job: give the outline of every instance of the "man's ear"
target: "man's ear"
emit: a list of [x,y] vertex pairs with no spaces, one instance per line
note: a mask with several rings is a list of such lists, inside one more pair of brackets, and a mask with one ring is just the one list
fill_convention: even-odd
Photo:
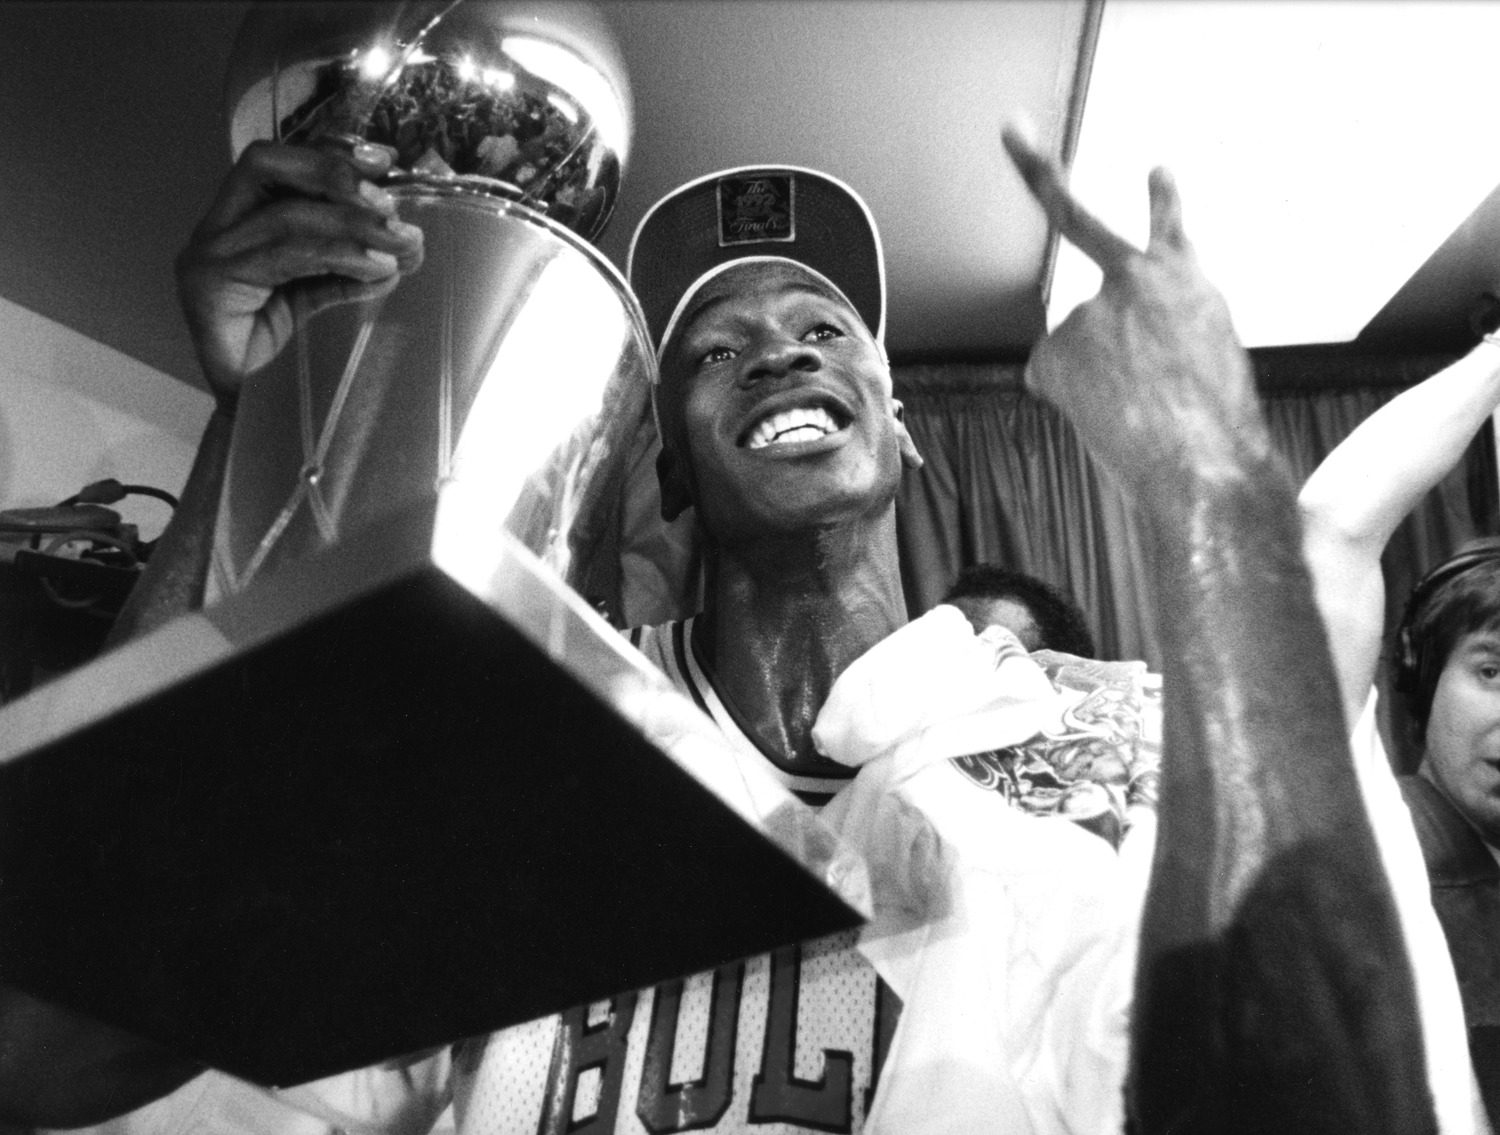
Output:
[[906,467],[914,470],[922,467],[924,460],[920,454],[904,423],[904,407],[900,400],[892,398],[891,404],[901,460]]
[[661,515],[665,521],[670,522],[675,520],[692,505],[692,496],[684,475],[681,461],[672,449],[663,446],[657,455],[656,466],[661,502]]

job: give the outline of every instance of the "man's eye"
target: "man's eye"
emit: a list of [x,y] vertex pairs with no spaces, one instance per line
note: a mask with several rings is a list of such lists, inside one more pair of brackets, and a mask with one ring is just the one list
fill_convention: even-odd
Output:
[[706,365],[727,361],[735,356],[733,350],[725,346],[715,346],[704,352],[699,359],[699,366]]
[[1478,665],[1477,672],[1482,679],[1486,681],[1494,681],[1500,677],[1500,663],[1489,662]]
[[820,323],[813,327],[804,337],[805,339],[820,342],[844,337],[844,332],[838,327],[829,323]]

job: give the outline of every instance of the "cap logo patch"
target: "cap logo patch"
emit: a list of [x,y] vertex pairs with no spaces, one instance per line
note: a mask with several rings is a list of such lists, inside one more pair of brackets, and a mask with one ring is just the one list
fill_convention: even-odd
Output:
[[794,176],[788,173],[719,178],[717,197],[720,247],[763,242],[790,242],[795,241]]

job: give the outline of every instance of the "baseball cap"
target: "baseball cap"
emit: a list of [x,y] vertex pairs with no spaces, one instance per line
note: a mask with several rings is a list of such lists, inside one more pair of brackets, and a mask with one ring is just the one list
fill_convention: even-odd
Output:
[[880,238],[870,208],[856,192],[837,178],[807,168],[778,165],[737,167],[713,173],[684,184],[651,206],[637,227],[627,253],[626,275],[645,315],[651,339],[659,353],[692,294],[730,265],[770,258],[795,262],[833,286],[862,318],[878,342],[884,342],[885,274]]

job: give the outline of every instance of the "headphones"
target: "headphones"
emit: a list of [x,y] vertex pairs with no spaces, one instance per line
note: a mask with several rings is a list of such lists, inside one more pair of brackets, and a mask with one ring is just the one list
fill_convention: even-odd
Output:
[[1500,537],[1489,537],[1468,542],[1451,557],[1432,569],[1420,579],[1409,596],[1397,634],[1395,688],[1402,693],[1411,694],[1419,689],[1423,658],[1413,641],[1413,628],[1426,604],[1443,585],[1483,563],[1500,559]]

